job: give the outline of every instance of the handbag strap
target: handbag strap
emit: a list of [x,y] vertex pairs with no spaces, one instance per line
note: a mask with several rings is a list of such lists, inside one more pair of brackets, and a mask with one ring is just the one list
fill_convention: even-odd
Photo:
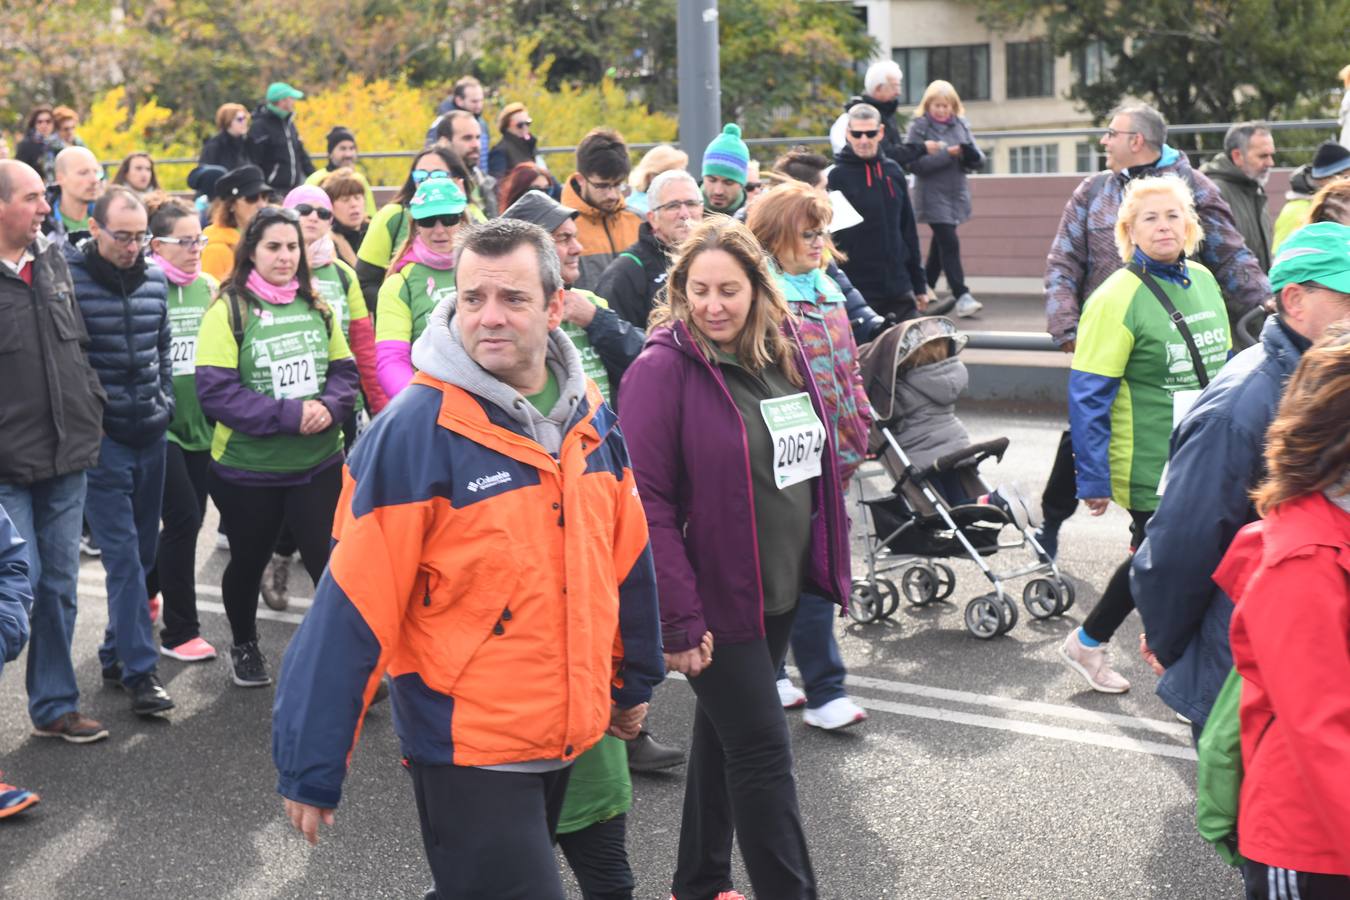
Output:
[[1151,292],[1163,307],[1168,316],[1181,334],[1188,349],[1194,369],[1202,389],[1208,386],[1209,378],[1200,353],[1184,317],[1176,308],[1166,293],[1153,277],[1138,262],[1131,262],[1127,267]]

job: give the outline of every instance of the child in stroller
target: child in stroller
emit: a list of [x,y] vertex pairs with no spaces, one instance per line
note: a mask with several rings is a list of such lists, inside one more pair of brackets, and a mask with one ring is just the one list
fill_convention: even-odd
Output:
[[[869,577],[855,581],[851,611],[860,622],[889,616],[897,608],[900,592],[916,606],[949,596],[956,584],[953,569],[933,559],[964,556],[975,562],[994,587],[994,592],[972,599],[966,609],[965,624],[974,636],[987,639],[1010,630],[1017,621],[1017,607],[1005,594],[1005,581],[1023,576],[1045,574],[1028,582],[1022,598],[1030,614],[1040,619],[1061,613],[1072,604],[1072,588],[1037,544],[1030,530],[1038,523],[1035,508],[1013,484],[990,489],[979,475],[978,466],[986,458],[1001,459],[1009,444],[1007,437],[974,444],[955,411],[956,402],[968,385],[968,372],[958,356],[968,339],[945,317],[924,317],[897,324],[860,350],[860,365],[866,390],[875,412],[871,448],[895,484],[885,496],[868,498],[859,478],[862,501],[871,518],[874,534],[864,541]],[[995,572],[983,558],[1018,547],[1028,547],[1039,556],[1034,564],[1009,572]],[[876,575],[880,571],[904,567],[900,588]],[[999,537],[1009,524],[1020,534],[1014,544]]]

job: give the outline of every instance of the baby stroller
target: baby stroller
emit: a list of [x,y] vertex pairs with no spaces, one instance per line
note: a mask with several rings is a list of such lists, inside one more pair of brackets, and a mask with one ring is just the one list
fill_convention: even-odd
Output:
[[[1021,596],[1028,613],[1039,620],[1062,614],[1074,603],[1073,588],[1036,541],[1028,522],[1019,522],[1001,506],[973,502],[949,503],[938,481],[950,491],[958,484],[964,497],[975,498],[990,493],[977,468],[987,457],[1001,460],[1009,444],[1007,437],[972,444],[943,455],[922,468],[915,466],[894,435],[901,418],[896,407],[897,382],[907,359],[930,341],[951,341],[949,355],[954,357],[968,340],[947,317],[924,317],[903,322],[888,329],[860,351],[861,374],[876,416],[870,448],[895,486],[884,496],[868,497],[862,478],[857,479],[859,498],[871,521],[871,533],[864,537],[867,576],[853,581],[848,613],[861,624],[891,617],[898,607],[901,592],[912,605],[921,606],[950,596],[955,588],[955,571],[938,559],[966,556],[978,565],[994,589],[969,601],[964,612],[965,626],[974,637],[987,640],[1011,630],[1018,621],[1018,608],[1008,594],[1007,581],[1035,574],[1025,585]],[[1010,571],[996,572],[985,559],[1001,551],[1029,547],[1038,561]],[[1000,536],[1010,525],[1017,533],[1016,541],[1003,541]],[[892,570],[903,570],[897,583],[878,575]]]

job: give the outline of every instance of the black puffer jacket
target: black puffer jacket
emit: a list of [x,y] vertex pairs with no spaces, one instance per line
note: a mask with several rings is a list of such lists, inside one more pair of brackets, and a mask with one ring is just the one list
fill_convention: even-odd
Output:
[[198,166],[217,165],[229,171],[252,163],[247,136],[235,136],[223,131],[204,141],[199,157]]
[[149,446],[166,432],[174,411],[170,341],[171,333],[167,309],[167,279],[158,267],[143,262],[129,270],[117,270],[99,256],[92,238],[73,248],[66,247],[66,259],[89,340],[89,359],[108,397],[103,416],[103,431],[114,441],[133,447]]
[[614,258],[601,275],[596,290],[622,318],[639,328],[645,329],[657,296],[666,283],[670,262],[666,249],[652,231],[650,224],[644,222],[639,229],[639,239]]
[[7,266],[0,265],[0,417],[0,482],[23,485],[92,468],[98,460],[101,439],[104,392],[85,352],[89,340],[75,300],[74,291],[61,244],[39,235],[30,249],[34,256],[31,287]]
[[275,193],[282,195],[303,184],[315,168],[296,130],[293,115],[281,117],[264,104],[255,109],[248,136],[248,150],[253,162],[262,170],[264,179]]
[[840,191],[863,218],[863,222],[833,234],[835,242],[848,258],[842,267],[869,305],[879,314],[895,313],[898,319],[908,318],[914,309],[912,298],[907,305],[902,299],[907,295],[926,292],[926,281],[921,262],[914,211],[909,199],[904,174],[896,163],[880,154],[872,159],[862,160],[847,145],[836,157],[836,164],[828,176],[828,189]]

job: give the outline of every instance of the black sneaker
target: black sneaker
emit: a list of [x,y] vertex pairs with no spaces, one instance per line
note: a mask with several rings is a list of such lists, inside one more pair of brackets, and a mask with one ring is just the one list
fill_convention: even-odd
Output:
[[151,672],[137,678],[128,683],[126,687],[131,695],[131,706],[133,713],[143,716],[159,715],[173,709],[175,705],[156,674]]
[[233,645],[230,649],[231,676],[234,683],[242,687],[263,687],[271,684],[272,680],[267,671],[265,659],[256,641],[251,641],[244,644]]
[[659,743],[649,732],[644,730],[635,738],[627,742],[628,760],[629,770],[637,772],[654,772],[677,766],[685,762],[685,750]]
[[120,662],[114,661],[112,665],[102,668],[101,673],[103,683],[105,687],[121,689],[122,685],[122,680],[123,670]]

